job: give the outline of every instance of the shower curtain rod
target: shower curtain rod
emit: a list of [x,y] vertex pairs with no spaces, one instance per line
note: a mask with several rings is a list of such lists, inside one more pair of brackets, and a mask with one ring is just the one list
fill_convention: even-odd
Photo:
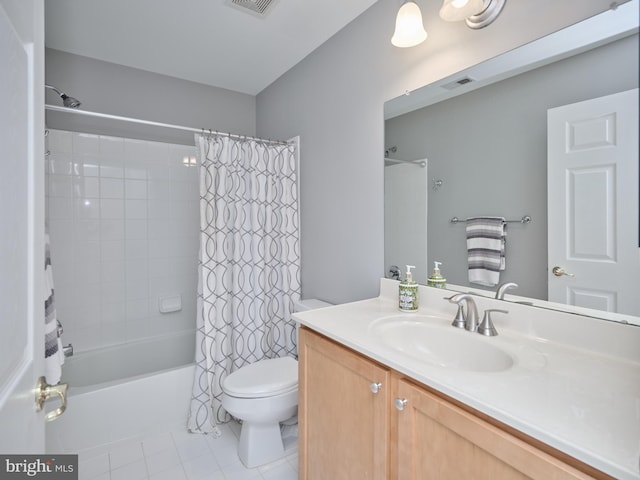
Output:
[[385,157],[384,160],[387,161],[397,163],[402,163],[415,165],[423,168],[427,165],[426,164],[425,160],[406,160],[396,159],[388,157]]
[[232,134],[204,128],[197,128],[165,123],[108,114],[53,105],[45,104],[45,110],[83,115],[85,116],[126,122],[159,127],[205,134],[213,134],[242,140],[245,139],[255,140],[264,142],[285,145],[289,145],[289,142],[276,140],[264,139],[252,136]]

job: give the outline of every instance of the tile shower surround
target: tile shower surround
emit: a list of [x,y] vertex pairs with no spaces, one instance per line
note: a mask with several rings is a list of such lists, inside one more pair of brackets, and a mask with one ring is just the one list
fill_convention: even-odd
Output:
[[[80,351],[195,328],[199,221],[198,173],[195,164],[195,147],[57,130],[51,130],[47,138],[49,154],[46,158],[47,219],[49,227],[58,319],[64,324],[64,344],[71,342]],[[158,309],[158,297],[177,294],[182,295],[182,311],[163,314]]]

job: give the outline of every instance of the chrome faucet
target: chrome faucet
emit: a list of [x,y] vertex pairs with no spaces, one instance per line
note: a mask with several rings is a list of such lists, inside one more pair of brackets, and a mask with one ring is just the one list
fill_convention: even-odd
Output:
[[507,290],[518,288],[518,284],[517,284],[513,282],[510,282],[506,283],[500,284],[496,292],[495,299],[503,300],[505,294]]
[[[456,316],[457,322],[455,319],[453,325],[460,328],[464,327],[468,331],[473,332],[477,332],[478,326],[478,316],[477,307],[473,298],[470,294],[464,293],[460,293],[448,298],[449,302],[460,306],[460,302],[466,302],[466,314],[463,312],[464,325],[459,320],[458,315]],[[459,308],[459,314],[461,311]]]
[[[68,357],[73,356],[74,352],[72,344],[68,344],[68,345],[62,347],[63,354],[65,358]],[[64,330],[62,325],[60,321],[56,318],[57,328],[57,336],[59,337],[63,334]]]

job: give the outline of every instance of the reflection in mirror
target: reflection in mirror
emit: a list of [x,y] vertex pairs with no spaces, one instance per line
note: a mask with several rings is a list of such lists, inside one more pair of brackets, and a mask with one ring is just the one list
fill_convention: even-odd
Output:
[[[403,271],[406,262],[417,266],[413,277],[424,285],[435,260],[443,263],[441,269],[449,284],[493,296],[497,287],[469,283],[465,222],[451,223],[452,217],[496,216],[515,221],[530,215],[531,223],[507,223],[505,269],[499,273],[499,283],[518,282],[517,300],[532,301],[541,306],[571,310],[602,318],[640,323],[640,301],[636,292],[640,283],[640,246],[638,238],[638,0],[634,1],[416,91],[385,103],[385,146],[397,160],[427,159],[425,168],[385,160],[385,269],[395,263]],[[552,164],[552,128],[565,130],[547,123],[548,110],[568,115],[561,107],[637,89],[626,119],[620,111],[611,122],[605,114],[595,115],[597,122],[571,122],[568,117],[562,125],[569,125],[569,141],[605,157],[605,165],[613,164],[610,146],[627,140],[629,150],[623,153],[623,163],[613,167],[594,166],[555,170]],[[427,211],[427,228],[421,229],[411,216],[403,217],[402,208],[392,208],[393,202],[423,202]],[[628,273],[583,273],[581,260],[588,257],[601,265],[624,264]],[[415,175],[424,170],[424,188],[397,189],[397,179],[410,167]],[[556,184],[568,184],[575,200],[567,206],[556,198],[569,198],[567,193],[555,194]],[[404,251],[397,250],[396,236],[412,237],[413,251],[404,239]],[[554,243],[559,242],[570,258],[556,258]],[[575,276],[554,276],[552,270],[557,265]],[[438,189],[431,188],[431,178],[443,181]],[[632,180],[622,187],[617,182],[630,175]],[[629,175],[620,175],[620,167],[629,168]],[[554,213],[567,223],[547,223],[555,222]],[[611,186],[621,188],[615,199]],[[598,125],[605,126],[602,138],[598,132]],[[406,197],[400,201],[397,191]],[[621,225],[629,228],[622,234]],[[559,286],[560,297],[554,295]]]

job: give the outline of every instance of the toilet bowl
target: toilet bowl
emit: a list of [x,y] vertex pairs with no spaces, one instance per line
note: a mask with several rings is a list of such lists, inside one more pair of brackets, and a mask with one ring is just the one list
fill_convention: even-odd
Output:
[[[246,467],[251,468],[274,461],[284,456],[284,446],[279,424],[297,415],[298,395],[298,362],[290,357],[261,360],[245,366],[225,377],[222,383],[222,404],[224,409],[233,416],[243,421],[238,447],[238,456]],[[328,306],[331,304],[312,299],[294,303],[295,312]]]

